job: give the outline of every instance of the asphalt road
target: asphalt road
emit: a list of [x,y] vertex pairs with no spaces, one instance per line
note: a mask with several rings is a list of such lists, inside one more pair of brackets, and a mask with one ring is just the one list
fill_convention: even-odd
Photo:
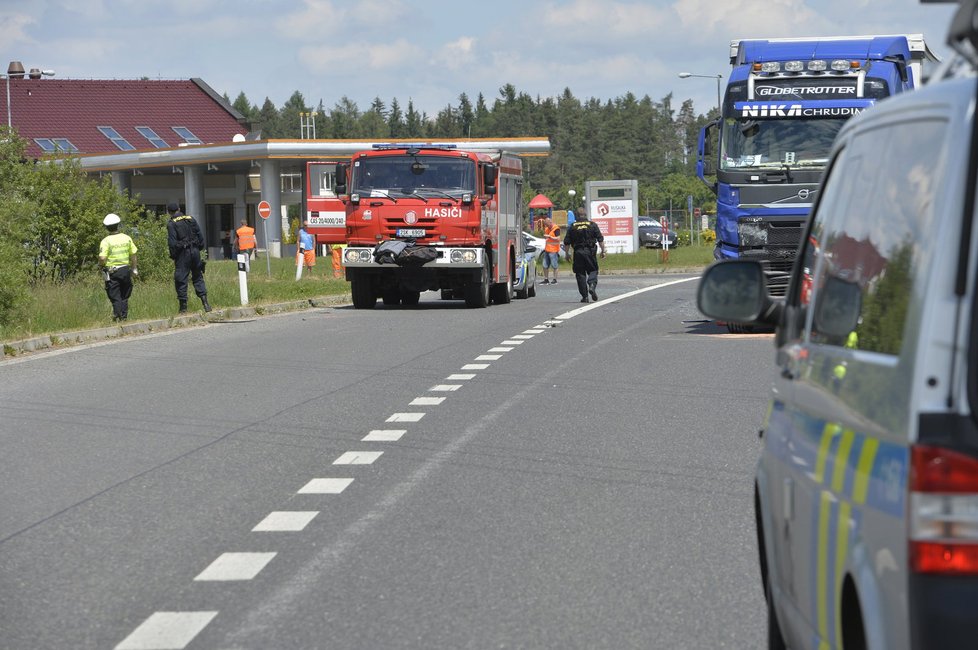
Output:
[[581,305],[569,275],[559,285],[538,287],[538,297],[478,311],[425,293],[419,308],[328,308],[134,338],[0,362],[0,648],[63,648],[743,648],[763,646],[765,621],[752,520],[752,479],[773,351],[770,336],[733,336],[699,319],[690,276],[613,276],[601,279],[599,303]]

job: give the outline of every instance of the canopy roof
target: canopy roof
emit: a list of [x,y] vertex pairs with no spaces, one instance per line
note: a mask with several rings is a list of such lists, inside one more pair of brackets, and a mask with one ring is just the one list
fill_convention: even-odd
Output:
[[542,194],[538,194],[529,202],[528,207],[531,209],[535,209],[554,208],[553,204],[546,196]]

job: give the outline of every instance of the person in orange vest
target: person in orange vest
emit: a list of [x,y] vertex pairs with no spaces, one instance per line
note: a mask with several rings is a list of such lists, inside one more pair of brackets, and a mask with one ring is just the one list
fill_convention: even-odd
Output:
[[[560,228],[554,224],[552,220],[548,218],[544,222],[546,242],[542,258],[544,273],[544,279],[542,284],[556,284],[558,272],[560,246],[561,242],[560,235]],[[552,267],[553,271],[553,279],[549,280],[549,272]]]
[[239,253],[244,253],[248,255],[249,259],[253,259],[257,244],[255,234],[255,229],[248,226],[247,220],[242,218],[240,227],[235,232],[235,244]]
[[342,260],[343,250],[346,244],[337,244],[336,243],[328,245],[331,253],[333,273],[333,277],[338,279],[343,277]]

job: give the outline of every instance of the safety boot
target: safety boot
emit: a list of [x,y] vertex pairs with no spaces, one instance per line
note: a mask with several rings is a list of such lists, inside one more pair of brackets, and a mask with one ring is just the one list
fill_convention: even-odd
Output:
[[185,300],[180,300],[179,303],[179,313],[186,313],[187,311],[187,301]]
[[205,296],[201,296],[202,305],[205,312],[210,312],[213,310],[212,309],[208,302],[206,295]]

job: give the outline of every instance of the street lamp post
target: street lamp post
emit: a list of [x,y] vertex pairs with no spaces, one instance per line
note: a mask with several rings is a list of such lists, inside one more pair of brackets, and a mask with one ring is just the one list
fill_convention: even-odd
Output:
[[716,79],[717,88],[717,100],[718,116],[722,114],[721,95],[721,84],[722,74],[710,75],[705,75],[695,74],[688,72],[679,72],[677,77],[685,79],[692,77]]
[[[10,65],[6,74],[1,76],[5,79],[6,87],[6,105],[7,111],[8,129],[12,129],[11,93],[10,92],[10,80],[12,76],[22,78],[25,74],[22,64],[13,61]],[[38,76],[54,76],[55,71],[47,69],[43,70],[33,69],[29,72],[31,77]]]
[[[576,195],[576,190],[572,189],[568,189],[569,203],[569,212],[574,210],[575,206],[575,202],[574,199]],[[576,213],[575,218],[576,220]]]

